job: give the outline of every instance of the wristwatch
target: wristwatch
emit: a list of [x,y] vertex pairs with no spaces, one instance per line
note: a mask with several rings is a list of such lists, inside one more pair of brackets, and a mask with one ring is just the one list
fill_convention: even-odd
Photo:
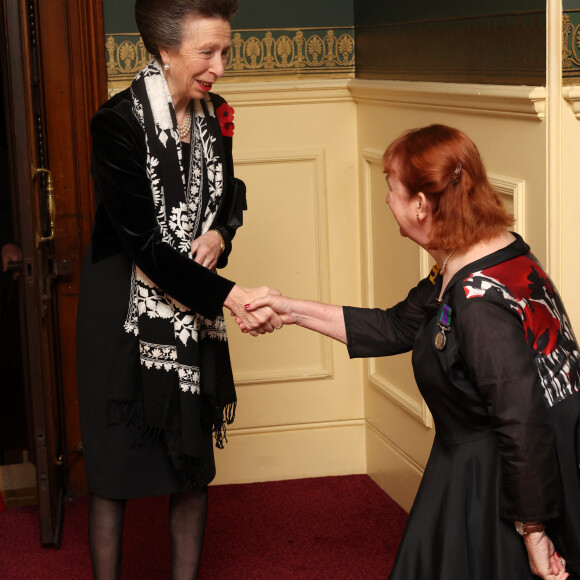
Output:
[[545,530],[545,524],[540,522],[523,522],[515,521],[514,523],[517,533],[522,536],[537,532],[541,532]]

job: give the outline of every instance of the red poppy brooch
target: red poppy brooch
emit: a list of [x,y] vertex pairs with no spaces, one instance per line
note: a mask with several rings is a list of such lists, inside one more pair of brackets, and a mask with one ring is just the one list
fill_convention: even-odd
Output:
[[216,115],[220,124],[222,135],[228,137],[232,137],[234,133],[234,129],[235,127],[233,122],[234,118],[234,109],[226,103],[222,103],[216,110]]

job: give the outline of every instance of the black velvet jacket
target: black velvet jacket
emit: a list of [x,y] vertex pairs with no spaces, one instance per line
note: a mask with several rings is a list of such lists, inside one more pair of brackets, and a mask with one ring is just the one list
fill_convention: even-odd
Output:
[[[126,89],[106,102],[94,116],[91,122],[92,147],[91,170],[95,185],[96,211],[93,230],[91,255],[86,257],[94,263],[124,251],[136,265],[159,287],[171,296],[194,311],[211,318],[220,313],[223,303],[235,283],[201,266],[163,241],[161,231],[156,218],[150,183],[146,170],[147,153],[144,133],[132,109],[133,105],[130,90]],[[245,209],[245,184],[233,177],[232,138],[223,136],[219,144],[223,158],[224,194],[213,227],[222,233],[226,247],[218,262],[218,267],[226,266],[236,229],[241,223],[241,208]],[[213,93],[211,97],[216,108],[226,101]],[[237,215],[231,216],[235,206],[238,210]]]

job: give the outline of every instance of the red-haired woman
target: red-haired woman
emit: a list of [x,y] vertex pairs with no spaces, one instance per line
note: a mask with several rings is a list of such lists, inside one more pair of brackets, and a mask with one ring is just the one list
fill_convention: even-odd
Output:
[[512,220],[489,183],[477,148],[464,133],[446,126],[434,125],[405,133],[390,145],[383,159],[389,190],[386,200],[403,234],[427,250],[438,264],[429,277],[421,281],[402,302],[387,310],[343,307],[273,296],[253,301],[250,310],[268,304],[278,312],[286,324],[296,324],[322,333],[346,344],[351,357],[385,356],[412,350],[415,378],[437,424],[435,440],[390,579],[426,579],[515,580],[532,579],[534,574],[548,580],[571,578],[580,574],[580,382],[579,351],[570,323],[556,289],[522,238],[508,231]]

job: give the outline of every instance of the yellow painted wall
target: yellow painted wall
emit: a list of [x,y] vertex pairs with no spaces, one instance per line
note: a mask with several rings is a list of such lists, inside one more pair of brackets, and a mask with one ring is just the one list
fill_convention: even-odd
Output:
[[[248,185],[248,210],[225,275],[245,286],[270,285],[292,296],[357,306],[388,307],[402,298],[432,266],[430,257],[401,236],[384,202],[386,191],[381,159],[385,147],[404,130],[436,122],[458,127],[472,138],[480,150],[492,182],[516,217],[515,229],[523,235],[560,288],[574,327],[580,328],[580,307],[575,299],[579,282],[576,265],[580,198],[575,189],[580,120],[580,88],[572,86],[557,91],[557,108],[546,104],[554,88],[384,81],[327,78],[309,80],[273,80],[261,82],[226,82],[215,88],[235,107],[234,155],[237,173]],[[234,483],[367,472],[404,508],[410,509],[428,457],[434,433],[431,417],[414,383],[409,355],[383,359],[349,360],[345,346],[295,327],[256,338],[241,334],[229,319],[232,359],[239,400],[236,422],[228,432],[229,444],[217,454],[217,483]]]
[[[355,106],[344,81],[224,84],[217,89],[235,109],[234,155],[237,175],[248,184],[248,207],[244,224],[234,241],[234,250],[224,275],[245,286],[270,285],[289,295],[338,303],[360,304],[360,256],[359,245]],[[229,338],[239,401],[236,422],[228,432],[229,445],[217,455],[217,483],[242,482],[365,472],[365,431],[361,361],[349,361],[345,346],[295,327],[256,338],[241,334],[233,324],[229,324]]]
[[[574,328],[580,329],[580,302],[576,298],[580,284],[578,269],[580,198],[576,188],[580,137],[580,86],[562,86],[562,10],[558,0],[547,1],[548,70],[547,87],[506,86],[360,80],[329,73],[317,79],[266,77],[259,83],[226,78],[215,88],[236,108],[234,147],[236,172],[248,185],[248,210],[225,275],[245,286],[271,285],[292,296],[357,306],[386,307],[401,299],[431,267],[430,257],[402,237],[384,202],[386,191],[380,158],[386,146],[404,130],[433,123],[445,123],[465,131],[479,147],[493,185],[516,216],[515,229],[523,235],[559,287]],[[240,334],[230,319],[228,326],[239,402],[236,421],[228,433],[229,444],[216,454],[218,484],[367,472],[407,510],[412,503],[428,457],[434,433],[431,417],[415,385],[408,355],[385,359],[349,360],[345,346],[294,327],[258,339]],[[125,87],[132,73],[110,81],[111,93]],[[117,53],[113,39],[109,56]]]
[[[371,307],[387,307],[404,298],[411,287],[430,270],[433,261],[413,243],[399,235],[399,229],[385,204],[386,189],[380,156],[387,145],[404,131],[434,123],[441,123],[456,127],[468,134],[478,146],[494,185],[516,216],[515,229],[525,236],[541,260],[546,256],[546,202],[545,125],[541,119],[543,91],[531,88],[449,84],[354,81],[349,85],[357,106],[358,154],[360,164],[359,189],[361,207],[362,291],[364,305]],[[427,460],[434,433],[431,417],[415,385],[409,355],[369,360],[365,363],[363,382],[367,428],[367,471],[394,499],[407,509],[411,506]]]
[[[384,202],[386,191],[380,158],[386,146],[404,130],[433,123],[444,123],[464,130],[479,147],[493,185],[516,216],[515,230],[522,234],[558,285],[574,327],[580,328],[580,303],[575,299],[580,282],[576,261],[579,236],[580,197],[575,189],[580,137],[580,86],[561,86],[561,7],[557,1],[549,0],[547,16],[548,73],[546,87],[504,86],[346,79],[223,84],[220,91],[236,108],[235,154],[238,174],[249,183],[249,209],[226,274],[246,285],[270,284],[291,295],[343,304],[386,307],[399,300],[431,268],[431,259],[400,234]],[[432,419],[414,383],[409,355],[390,358],[349,361],[345,347],[294,327],[257,340],[238,334],[232,324],[230,336],[240,404],[237,419],[226,450],[218,454],[218,483],[367,472],[404,508],[410,508],[427,461],[434,433]]]
[[[580,302],[578,298],[580,291],[580,273],[578,253],[580,246],[580,189],[578,176],[580,164],[580,109],[575,114],[576,106],[580,101],[571,102],[563,101],[561,109],[561,122],[562,132],[561,153],[562,187],[560,221],[561,242],[560,263],[560,275],[559,288],[577,338],[580,337]],[[571,87],[576,91],[580,91],[580,87]]]
[[[403,131],[438,121],[463,129],[478,145],[494,186],[517,217],[515,229],[524,235],[541,261],[545,263],[548,255],[547,216],[547,150],[545,108],[546,90],[542,88],[330,79],[326,80],[247,83],[225,83],[217,90],[236,108],[234,150],[237,174],[248,183],[248,211],[225,274],[246,286],[269,284],[290,295],[342,304],[386,307],[401,299],[431,267],[431,259],[407,239],[402,239],[384,201],[387,192],[380,158],[386,146]],[[434,432],[430,415],[414,383],[409,355],[365,361],[349,360],[344,346],[300,329],[290,328],[256,339],[241,334],[230,324],[231,350],[239,397],[238,415],[225,450],[218,453],[218,484],[347,473],[368,472],[402,507],[410,508],[428,457]],[[569,215],[562,221],[565,243],[577,232]],[[576,138],[578,122],[570,112],[573,121],[565,137],[572,143]],[[564,291],[573,286],[574,277],[564,276]]]

